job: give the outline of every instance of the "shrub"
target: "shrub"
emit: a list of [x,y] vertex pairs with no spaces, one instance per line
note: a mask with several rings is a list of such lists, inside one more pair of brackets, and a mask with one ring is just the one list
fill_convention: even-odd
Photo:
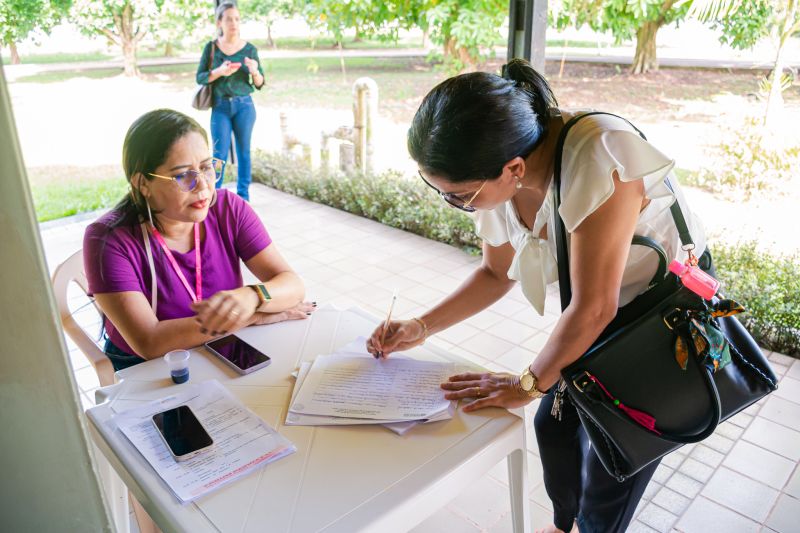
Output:
[[715,193],[747,200],[758,192],[772,189],[789,180],[800,162],[800,146],[781,147],[779,142],[766,133],[759,120],[750,117],[741,127],[726,132],[725,138],[717,148],[717,156],[714,166],[701,169],[696,175],[690,177],[691,183]]
[[722,292],[745,306],[747,313],[738,316],[760,344],[766,348],[789,355],[800,356],[800,255],[771,256],[759,251],[755,242],[746,242],[733,245],[718,245],[711,248],[718,275],[722,284]]
[[[375,176],[324,176],[313,172],[293,158],[259,152],[253,159],[253,179],[273,188],[358,215],[475,253],[479,252],[480,243],[469,215],[448,206],[429,188],[392,171]],[[737,245],[718,245],[711,248],[724,293],[745,306],[748,313],[739,316],[760,344],[768,349],[800,357],[800,256],[773,257],[757,251],[755,243],[750,242]]]
[[475,234],[472,221],[466,214],[450,207],[438,198],[434,191],[406,178],[400,172],[392,171],[372,176],[351,175],[345,176],[340,174],[326,176],[314,173],[306,166],[289,157],[259,152],[253,159],[253,179],[276,189],[361,216],[475,253],[480,248],[480,241]]

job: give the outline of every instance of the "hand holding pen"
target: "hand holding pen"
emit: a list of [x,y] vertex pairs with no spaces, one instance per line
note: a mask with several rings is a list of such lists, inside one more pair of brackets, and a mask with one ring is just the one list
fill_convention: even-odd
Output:
[[375,358],[386,358],[392,352],[407,350],[423,343],[427,337],[427,327],[424,321],[419,318],[408,320],[390,320],[395,301],[397,297],[397,292],[395,292],[392,299],[387,317],[373,332],[366,344],[367,349]]

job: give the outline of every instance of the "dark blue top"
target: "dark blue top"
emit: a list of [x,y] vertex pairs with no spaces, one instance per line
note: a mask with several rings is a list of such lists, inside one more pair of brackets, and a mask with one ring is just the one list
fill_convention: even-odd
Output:
[[[196,75],[197,84],[207,85],[209,81],[210,71],[218,67],[227,60],[233,62],[241,63],[240,69],[229,76],[222,76],[211,82],[214,96],[230,97],[250,95],[255,89],[261,89],[261,87],[255,87],[250,72],[244,62],[245,57],[253,59],[258,63],[258,71],[263,77],[263,71],[256,47],[248,42],[239,50],[233,54],[227,55],[216,45],[216,41],[209,41],[204,48],[198,67]],[[209,69],[209,61],[211,53],[212,43],[214,43],[214,52],[212,64]]]

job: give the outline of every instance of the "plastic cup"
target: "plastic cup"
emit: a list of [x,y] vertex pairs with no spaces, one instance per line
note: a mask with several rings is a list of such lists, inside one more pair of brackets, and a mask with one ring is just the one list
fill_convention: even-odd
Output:
[[186,383],[189,379],[189,366],[190,352],[186,350],[172,350],[163,357],[169,368],[172,380],[177,384]]

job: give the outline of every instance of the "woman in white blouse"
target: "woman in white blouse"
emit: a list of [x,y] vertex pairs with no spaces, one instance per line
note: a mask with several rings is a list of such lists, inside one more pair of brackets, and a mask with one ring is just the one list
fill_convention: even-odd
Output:
[[[560,420],[550,415],[560,370],[577,359],[591,346],[621,307],[646,290],[657,269],[657,256],[650,248],[630,246],[634,234],[652,238],[664,248],[669,258],[685,259],[669,208],[676,199],[681,203],[699,255],[706,249],[702,228],[687,208],[676,181],[671,181],[672,190],[664,184],[675,162],[640,137],[625,120],[610,115],[593,115],[578,122],[566,137],[562,161],[562,198],[559,212],[568,233],[573,296],[538,356],[520,374],[496,373],[455,375],[442,386],[450,399],[474,398],[463,410],[469,412],[489,406],[517,408],[543,396],[534,421],[546,486],[554,507],[554,523],[543,531],[570,531],[576,523],[581,532],[624,532],[658,462],[620,484],[609,475],[590,448],[573,406],[565,401]],[[453,206],[474,213],[477,231],[483,242],[483,263],[458,289],[420,317],[390,322],[383,343],[381,326],[368,341],[368,349],[380,358],[422,343],[427,338],[491,306],[519,281],[526,298],[540,315],[544,310],[546,284],[557,281],[556,247],[552,221],[552,183],[556,141],[562,126],[577,113],[560,110],[547,81],[524,61],[515,59],[507,66],[505,77],[479,72],[455,76],[438,85],[424,99],[408,132],[408,148],[419,167],[420,177]]]

